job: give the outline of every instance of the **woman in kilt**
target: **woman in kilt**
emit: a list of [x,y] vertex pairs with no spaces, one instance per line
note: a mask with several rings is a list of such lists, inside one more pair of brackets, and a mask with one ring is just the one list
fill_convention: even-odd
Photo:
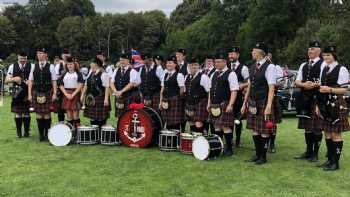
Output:
[[27,62],[27,54],[21,50],[18,54],[18,62],[11,65],[9,67],[5,81],[5,83],[13,83],[12,90],[12,95],[11,112],[15,114],[15,120],[17,135],[18,139],[22,137],[22,123],[24,128],[24,137],[29,137],[30,124],[29,103],[27,99],[27,94],[28,96],[27,90],[28,90],[27,86],[27,82],[31,68],[31,64]]
[[116,104],[115,117],[120,118],[123,114],[123,113],[129,109],[129,104],[134,103],[140,103],[140,97],[138,87],[141,82],[141,80],[139,72],[132,68],[130,64],[130,56],[126,54],[121,54],[120,61],[121,67],[115,70],[112,76],[110,85],[111,89],[116,97]]
[[[276,82],[276,67],[266,58],[268,51],[267,46],[263,43],[257,43],[252,50],[252,58],[257,62],[250,67],[250,75],[248,88],[242,108],[241,112],[245,113],[248,106],[247,119],[247,128],[252,130],[252,135],[255,146],[256,154],[250,159],[247,161],[254,162],[258,165],[263,164],[267,162],[266,156],[268,148],[269,138],[270,135],[276,132],[276,123],[273,103],[274,93]],[[272,121],[272,123],[267,124],[268,121]]]
[[160,102],[159,106],[163,119],[166,124],[168,129],[173,129],[180,130],[181,123],[184,121],[184,114],[182,98],[184,94],[185,89],[184,78],[183,74],[179,73],[177,66],[177,61],[175,56],[170,56],[166,62],[166,72],[161,83]]
[[343,142],[342,133],[350,130],[348,118],[347,104],[343,96],[347,91],[347,88],[342,88],[342,85],[349,83],[349,73],[346,67],[338,63],[337,60],[336,50],[335,46],[329,46],[324,49],[323,53],[324,65],[321,69],[321,85],[319,90],[321,94],[318,99],[317,113],[322,117],[322,125],[324,129],[326,139],[330,139],[330,143],[327,144],[328,160],[318,167],[322,167],[326,171],[333,171],[339,169],[339,160],[342,152]]
[[185,81],[186,91],[186,96],[185,109],[186,119],[189,123],[192,132],[196,132],[203,133],[204,129],[203,124],[208,118],[207,104],[208,100],[208,93],[210,90],[210,80],[208,76],[200,72],[200,67],[199,63],[198,58],[193,57],[189,63],[189,73],[186,77]]
[[91,62],[90,67],[90,72],[85,83],[81,96],[81,102],[84,102],[85,109],[84,110],[84,116],[90,119],[91,125],[97,125],[101,128],[102,126],[106,124],[108,118],[109,118],[111,107],[109,101],[109,80],[110,78],[108,74],[103,70],[102,66],[102,60],[95,58],[93,62]]
[[237,75],[228,68],[227,63],[227,55],[221,53],[216,55],[215,59],[215,63],[216,71],[211,78],[211,87],[208,101],[207,108],[210,113],[209,119],[214,125],[215,129],[215,133],[221,137],[225,137],[226,144],[224,152],[224,156],[230,156],[233,154],[232,147],[233,132],[232,129],[234,123],[233,116],[233,109],[239,87]]
[[161,89],[161,81],[163,77],[164,73],[164,71],[161,65],[156,65],[153,61],[153,57],[149,54],[145,54],[141,56],[144,61],[145,66],[140,69],[141,84],[140,85],[140,93],[142,102],[147,106],[157,111],[159,110],[159,93]]
[[47,63],[47,54],[45,49],[42,48],[37,50],[38,63],[32,66],[28,82],[28,99],[31,103],[32,107],[37,115],[37,121],[39,133],[39,141],[47,140],[48,131],[51,126],[51,113],[50,109],[52,104],[56,99],[57,91],[57,86],[56,79],[57,81],[57,76],[54,65]]
[[71,57],[69,57],[66,62],[65,67],[66,72],[60,77],[58,81],[58,85],[60,89],[63,94],[63,101],[61,107],[62,109],[66,111],[67,115],[68,122],[73,126],[77,128],[80,124],[79,113],[80,107],[81,109],[80,94],[81,90],[83,86],[84,82],[82,75],[79,71],[78,67],[77,66]]

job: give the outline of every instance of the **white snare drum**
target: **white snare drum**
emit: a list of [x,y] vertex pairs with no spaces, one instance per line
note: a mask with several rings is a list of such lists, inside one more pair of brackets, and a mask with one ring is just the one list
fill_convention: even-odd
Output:
[[178,134],[179,136],[180,131],[176,130],[162,130],[159,136],[159,148],[160,150],[169,151],[176,151],[179,145],[179,139]]
[[120,144],[119,139],[116,128],[112,126],[103,126],[101,129],[101,144],[108,145],[118,145]]
[[86,145],[95,144],[99,143],[100,137],[99,131],[99,127],[95,125],[91,125],[93,126],[81,126],[77,128],[77,142],[78,144],[82,144]]
[[71,142],[72,138],[72,133],[74,129],[72,125],[66,122],[60,122],[58,123],[49,129],[48,134],[48,138],[50,143],[55,146],[65,146],[69,144]]
[[222,154],[223,150],[224,147],[223,142],[219,136],[215,135],[212,135],[208,136],[200,136],[194,139],[192,145],[192,151],[195,158],[199,160],[207,160],[214,159],[218,157]]

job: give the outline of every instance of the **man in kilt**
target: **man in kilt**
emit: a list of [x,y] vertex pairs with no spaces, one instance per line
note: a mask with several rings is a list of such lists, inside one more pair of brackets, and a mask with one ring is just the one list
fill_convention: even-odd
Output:
[[[72,57],[68,49],[64,49],[61,55],[61,61],[60,59],[56,65],[55,63],[55,72],[58,74],[57,79],[59,79],[66,71],[65,67],[67,63],[67,59]],[[57,98],[56,102],[57,106],[57,110],[56,112],[58,117],[58,121],[60,122],[65,120],[65,110],[61,108],[62,104],[64,95],[63,94],[59,88],[57,91]]]
[[331,141],[327,144],[328,160],[318,167],[322,167],[326,171],[333,171],[339,169],[339,162],[342,151],[343,143],[342,133],[350,130],[348,118],[347,103],[343,96],[348,90],[344,87],[341,86],[349,83],[349,73],[346,67],[338,63],[335,46],[328,46],[323,51],[324,66],[321,68],[321,72],[320,79],[321,77],[320,95],[318,99],[317,113],[322,117],[322,126],[324,129],[326,141],[327,140]]
[[28,92],[27,81],[29,77],[29,74],[31,70],[31,64],[27,62],[27,54],[23,51],[19,51],[17,55],[19,61],[9,66],[6,78],[5,83],[13,83],[12,89],[12,93],[11,112],[15,114],[15,120],[17,136],[18,138],[22,138],[22,123],[24,128],[24,137],[29,137],[30,125],[31,118],[29,112],[29,102],[27,98]]
[[[202,69],[202,73],[207,75],[209,78],[210,79],[211,77],[215,72],[216,71],[214,63],[214,59],[215,59],[213,55],[206,55],[204,64]],[[214,125],[209,121],[207,119],[204,123],[204,128],[208,134],[209,133],[209,128],[211,133],[212,133],[216,132],[215,131]]]
[[242,116],[240,112],[243,103],[244,97],[244,93],[243,93],[245,89],[248,85],[249,71],[248,67],[243,64],[239,62],[240,52],[240,48],[236,46],[235,46],[229,51],[228,55],[230,67],[230,69],[236,73],[239,85],[239,90],[237,94],[237,96],[234,107],[234,111],[233,113],[235,121],[237,121],[240,123],[235,123],[235,130],[236,138],[235,142],[236,148],[240,146],[241,133],[242,129]]
[[127,110],[129,109],[129,104],[134,103],[140,103],[140,97],[138,87],[141,82],[140,73],[131,67],[130,62],[130,56],[127,54],[121,54],[120,61],[121,67],[115,70],[111,79],[111,89],[116,97],[116,107],[115,116],[118,118]]
[[[189,73],[188,64],[186,60],[186,50],[181,48],[179,49],[178,49],[175,55],[176,55],[177,64],[179,68],[178,72],[182,74],[184,77]],[[186,130],[186,122],[184,118],[183,121],[181,124],[181,130],[184,131]],[[183,97],[182,99],[183,105],[182,103],[183,107],[185,105],[185,101]],[[183,110],[183,117],[185,113]]]
[[254,142],[256,153],[252,158],[247,161],[253,162],[257,165],[265,164],[267,161],[266,157],[268,146],[270,133],[275,133],[276,129],[273,101],[274,93],[276,82],[276,71],[275,66],[266,58],[268,51],[267,46],[263,43],[257,43],[252,50],[252,58],[257,62],[251,66],[249,70],[249,83],[242,108],[241,112],[245,114],[248,105],[247,120],[247,128],[252,130],[252,137]]
[[145,66],[140,69],[141,84],[140,85],[140,93],[142,102],[147,106],[153,108],[153,109],[158,111],[159,109],[159,93],[161,89],[161,81],[163,77],[164,73],[164,71],[161,65],[156,65],[153,61],[153,57],[149,54],[143,54],[142,57]]
[[[281,107],[279,96],[277,96],[277,94],[278,88],[282,87],[284,82],[284,76],[282,68],[279,65],[275,64],[276,72],[276,79],[275,94],[273,102],[275,117],[276,124],[278,124],[282,122],[282,105]],[[276,153],[275,138],[276,140],[277,131],[277,127],[275,133],[271,133],[269,141],[269,149],[270,153]],[[268,61],[269,59],[272,63],[272,56],[273,58],[271,51],[269,51],[268,56]]]
[[57,79],[57,75],[54,65],[47,62],[47,53],[44,47],[37,50],[37,54],[38,62],[34,65],[32,65],[31,70],[28,81],[28,99],[31,103],[32,107],[37,115],[37,121],[39,133],[39,141],[47,140],[48,131],[51,126],[51,114],[50,107],[57,97],[57,85],[56,81]]
[[105,125],[110,115],[111,107],[109,100],[109,90],[110,78],[108,74],[104,71],[101,59],[95,58],[90,64],[90,71],[84,85],[81,95],[81,102],[84,103],[84,116],[90,119],[91,125],[97,125],[101,128],[104,124]]
[[211,87],[208,102],[207,108],[210,113],[209,119],[214,125],[215,129],[215,133],[221,137],[225,137],[226,144],[224,152],[224,156],[230,156],[233,154],[232,147],[233,132],[231,128],[232,128],[233,124],[233,109],[235,101],[239,87],[237,78],[236,74],[229,69],[227,65],[227,55],[222,53],[216,54],[215,61],[216,71],[213,75],[211,79]]
[[[309,60],[301,64],[298,73],[295,83],[301,89],[300,94],[296,99],[297,103],[297,117],[299,117],[298,129],[305,129],[305,133],[306,151],[302,154],[293,158],[297,159],[305,159],[311,162],[315,162],[318,161],[318,154],[322,139],[322,134],[321,119],[317,115],[315,110],[316,106],[316,102],[315,97],[318,93],[319,82],[319,78],[323,61],[320,57],[321,52],[320,43],[316,41],[309,44],[308,53]],[[326,139],[326,143],[329,144],[331,141]],[[306,111],[304,112],[300,112],[300,108]]]
[[160,102],[159,107],[160,108],[162,117],[167,126],[168,129],[173,129],[180,130],[181,125],[184,121],[184,105],[183,98],[185,90],[184,77],[177,69],[177,61],[175,56],[170,56],[166,62],[166,69],[165,74],[161,82]]
[[208,76],[200,72],[200,67],[199,63],[198,58],[194,57],[190,60],[189,67],[189,74],[185,77],[186,95],[186,102],[185,108],[186,118],[189,123],[192,132],[204,133],[203,123],[207,121],[208,115],[207,107],[208,97],[208,93],[210,90],[210,80]]

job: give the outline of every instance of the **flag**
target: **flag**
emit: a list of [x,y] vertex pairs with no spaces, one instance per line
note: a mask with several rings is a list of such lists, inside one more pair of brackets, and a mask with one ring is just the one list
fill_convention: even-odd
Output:
[[144,62],[141,57],[140,53],[136,50],[132,49],[132,59],[134,63],[133,64],[133,68],[136,68],[137,69],[143,66],[144,66]]

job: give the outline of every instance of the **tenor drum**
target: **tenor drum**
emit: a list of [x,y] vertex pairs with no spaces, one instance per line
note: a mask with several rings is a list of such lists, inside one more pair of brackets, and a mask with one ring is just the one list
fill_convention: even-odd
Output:
[[192,146],[193,140],[197,137],[201,136],[203,134],[199,133],[181,133],[180,136],[179,151],[186,154],[192,154]]
[[159,149],[165,151],[176,151],[179,145],[179,135],[180,131],[176,130],[162,130],[159,136]]
[[71,142],[72,138],[72,134],[74,129],[72,125],[66,122],[59,122],[49,129],[48,133],[48,137],[49,141],[52,145],[60,147],[61,146],[65,146],[69,144]]
[[101,144],[108,145],[119,145],[119,138],[117,133],[117,129],[115,127],[111,126],[103,126],[101,129]]
[[151,108],[147,107],[143,107],[142,109],[131,109],[126,111],[120,118],[118,122],[118,133],[122,144],[126,144],[130,147],[143,148],[149,145],[152,143],[156,143],[159,132],[163,127],[163,123],[161,118],[157,112]]
[[82,126],[78,127],[77,132],[77,143],[79,144],[88,145],[95,144],[99,143],[100,138],[99,131],[99,127],[95,125],[91,126]]
[[199,160],[207,160],[219,157],[222,153],[224,147],[223,142],[219,136],[215,135],[211,135],[206,137],[204,136],[200,136],[195,139],[194,140],[192,146],[192,151],[195,158]]

